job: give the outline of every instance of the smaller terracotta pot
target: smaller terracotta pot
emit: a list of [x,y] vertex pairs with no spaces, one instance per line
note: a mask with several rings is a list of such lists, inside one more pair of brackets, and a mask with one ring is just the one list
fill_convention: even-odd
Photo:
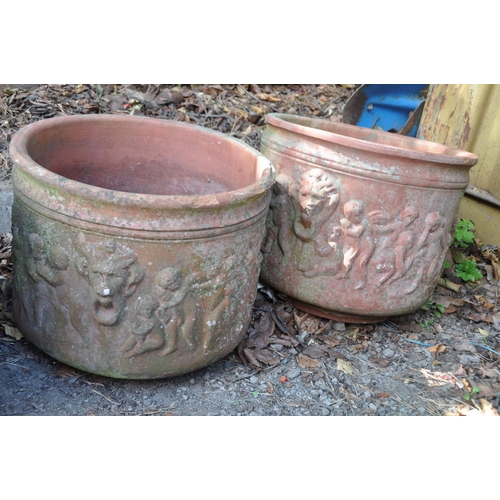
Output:
[[248,327],[256,292],[265,222],[275,172],[269,161],[256,150],[225,135],[200,127],[164,120],[112,115],[62,117],[38,122],[21,129],[11,141],[10,152],[14,164],[13,251],[14,312],[17,325],[27,339],[54,358],[87,371],[117,378],[156,378],[174,376],[201,368],[228,354],[239,344]]
[[268,216],[268,229],[261,272],[261,280],[291,297],[297,307],[324,317],[353,322],[378,322],[390,316],[408,313],[419,309],[429,298],[437,283],[451,239],[454,221],[469,178],[468,171],[477,161],[476,155],[437,144],[395,134],[324,120],[270,113],[266,118],[267,124],[261,143],[261,150],[273,163],[279,172]]

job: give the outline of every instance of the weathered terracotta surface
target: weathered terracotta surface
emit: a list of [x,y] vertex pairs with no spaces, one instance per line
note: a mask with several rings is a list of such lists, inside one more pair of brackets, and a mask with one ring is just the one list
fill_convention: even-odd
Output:
[[248,327],[257,284],[261,256],[260,250],[275,172],[268,160],[255,150],[220,133],[192,125],[148,118],[92,115],[50,119],[32,124],[19,131],[11,142],[10,153],[14,164],[13,249],[14,308],[17,325],[26,338],[51,356],[86,371],[119,378],[158,378],[178,375],[206,366],[230,352],[240,342]]
[[468,170],[478,161],[475,155],[426,141],[346,124],[288,115],[269,114],[260,150],[271,160],[279,174],[275,186],[267,223],[268,228],[261,271],[261,280],[292,298],[297,307],[324,317],[353,322],[378,322],[390,316],[412,312],[420,308],[430,296],[437,282],[451,238],[452,231],[460,202],[469,179]]

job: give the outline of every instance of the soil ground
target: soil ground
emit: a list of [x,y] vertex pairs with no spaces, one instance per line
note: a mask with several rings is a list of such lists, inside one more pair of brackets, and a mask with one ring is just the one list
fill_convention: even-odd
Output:
[[[0,415],[182,415],[328,416],[355,415],[463,415],[498,416],[500,401],[500,336],[498,249],[476,241],[467,248],[468,256],[474,259],[483,277],[475,282],[464,282],[448,269],[445,279],[437,287],[427,309],[376,324],[348,324],[322,319],[295,309],[287,297],[267,288],[260,287],[255,303],[252,321],[245,338],[237,349],[219,362],[190,374],[169,379],[146,381],[117,380],[82,372],[52,359],[25,340],[15,327],[11,313],[10,268],[11,237],[10,233],[1,235],[0,262],[1,275],[0,346]],[[194,123],[221,131],[259,148],[266,113],[279,111],[340,121],[343,106],[354,90],[354,85],[7,85],[0,87],[0,179],[9,179],[11,166],[7,147],[14,133],[27,123],[60,115],[96,113],[134,114]]]

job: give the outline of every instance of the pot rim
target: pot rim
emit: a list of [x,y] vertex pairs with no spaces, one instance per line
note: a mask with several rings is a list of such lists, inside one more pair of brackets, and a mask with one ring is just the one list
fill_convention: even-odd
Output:
[[[197,125],[149,117],[143,117],[112,115],[74,115],[51,118],[32,123],[19,130],[10,141],[9,153],[15,167],[42,184],[59,190],[63,187],[68,194],[89,200],[97,200],[101,202],[117,204],[140,207],[148,207],[152,205],[159,209],[170,209],[193,208],[199,209],[219,207],[238,204],[268,191],[273,184],[277,175],[274,166],[262,153],[238,139],[210,129]],[[125,123],[134,120],[138,126],[154,122],[163,127],[184,129],[188,132],[195,129],[208,136],[213,136],[214,140],[221,140],[233,142],[241,149],[254,155],[256,160],[257,172],[261,171],[261,177],[255,182],[240,189],[202,195],[163,195],[120,191],[96,186],[67,178],[51,171],[34,161],[28,153],[27,147],[31,139],[41,132],[55,126],[59,126],[64,123],[107,122]]]
[[[402,157],[432,162],[468,166],[474,166],[478,160],[478,156],[470,152],[453,148],[437,143],[421,139],[399,135],[383,131],[317,118],[312,118],[282,113],[268,113],[265,118],[268,124],[300,135],[369,152]],[[410,144],[414,145],[416,149],[406,148],[384,143],[388,141],[393,141],[396,137]],[[342,130],[345,134],[333,132],[314,126],[322,124]],[[378,138],[382,139],[381,143],[374,141]]]

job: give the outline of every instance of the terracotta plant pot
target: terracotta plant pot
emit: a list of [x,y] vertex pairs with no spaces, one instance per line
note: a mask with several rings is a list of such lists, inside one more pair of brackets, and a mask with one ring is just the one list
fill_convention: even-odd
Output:
[[95,115],[56,118],[34,123],[20,130],[11,141],[10,152],[14,164],[13,247],[14,307],[16,323],[26,338],[51,356],[77,368],[110,377],[139,379],[168,377],[196,370],[228,354],[241,340],[248,327],[255,297],[261,256],[260,251],[275,172],[269,161],[255,149],[220,133],[192,125],[157,119],[124,116]]
[[429,299],[438,280],[451,239],[451,233],[460,202],[469,179],[468,172],[478,159],[475,155],[426,141],[356,126],[290,115],[271,114],[266,117],[267,126],[262,139],[261,150],[271,161],[279,172],[268,216],[268,232],[263,250],[264,254],[260,280],[291,297],[297,307],[320,316],[348,322],[378,322],[390,316],[412,312],[418,309]]

